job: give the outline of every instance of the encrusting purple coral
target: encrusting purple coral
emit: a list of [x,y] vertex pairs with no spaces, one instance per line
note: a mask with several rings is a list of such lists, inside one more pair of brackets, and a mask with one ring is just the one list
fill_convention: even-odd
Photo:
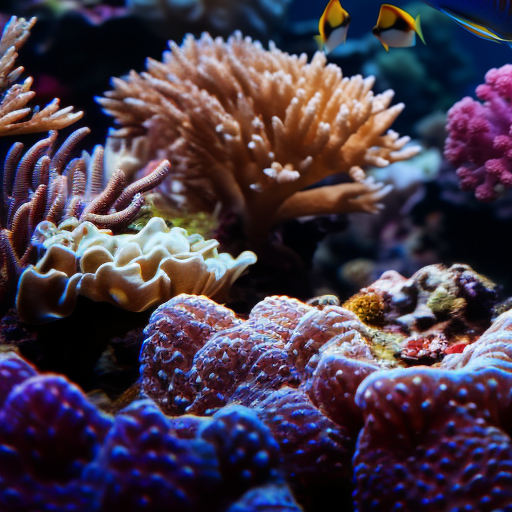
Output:
[[[209,510],[222,512],[232,506],[238,511],[255,499],[254,512],[266,500],[258,493],[268,485],[277,491],[271,501],[292,511],[299,511],[289,491],[277,473],[279,448],[268,427],[264,425],[255,412],[237,405],[224,408],[209,418],[169,418],[150,400],[137,400],[113,417],[102,412],[74,385],[61,376],[40,375],[18,356],[8,353],[0,359],[0,375],[9,379],[10,391],[4,386],[5,402],[0,408],[0,508],[6,512],[69,510],[77,512],[104,512],[123,509],[129,512],[172,510],[186,512]],[[254,493],[244,496],[245,492],[254,488]]]
[[366,423],[360,436],[354,461],[357,486],[355,496],[356,510],[383,512],[403,510],[427,511],[452,510],[487,512],[499,510],[512,511],[512,452],[510,415],[512,408],[511,397],[512,377],[510,373],[493,367],[491,362],[488,367],[448,371],[436,369],[395,370],[385,375],[375,374],[367,379],[359,389],[355,400],[365,415]]
[[497,198],[497,185],[507,188],[512,187],[512,109],[511,105],[512,95],[512,65],[507,64],[498,69],[490,69],[485,76],[485,84],[479,85],[476,90],[477,97],[484,102],[483,104],[468,97],[463,98],[449,110],[447,127],[448,135],[444,153],[447,160],[456,167],[462,189],[475,191],[476,198],[482,201],[491,201]]
[[[493,285],[464,265],[450,268],[427,268],[413,279],[383,279],[372,287],[384,300],[383,325],[378,328],[362,323],[354,312],[322,299],[306,304],[288,297],[269,297],[255,306],[246,320],[237,317],[231,310],[205,297],[181,294],[159,307],[151,316],[140,355],[141,391],[154,401],[137,399],[114,416],[99,411],[76,386],[60,376],[40,374],[15,354],[0,357],[0,397],[0,504],[6,512],[62,509],[103,512],[121,508],[128,511],[158,511],[170,506],[177,511],[253,512],[270,508],[283,511],[318,510],[336,499],[341,510],[383,510],[453,511],[456,506],[480,512],[506,510],[511,503],[510,435],[512,350],[509,346],[512,310],[504,313],[481,335],[494,299]],[[451,300],[465,299],[465,305],[458,304],[459,320],[476,332],[466,338],[464,351],[448,353],[429,368],[402,357],[399,349],[410,340],[400,329],[402,295],[416,298],[407,302],[409,310],[426,303],[443,287],[454,293]],[[449,347],[462,333],[454,328],[444,330]],[[477,296],[489,301],[479,308],[470,306]],[[433,307],[442,320],[447,309]]]
[[[216,309],[209,299],[183,295],[160,307],[158,317],[150,319],[141,353],[141,389],[165,410],[211,415],[232,403],[241,403],[253,409],[270,429],[280,448],[281,467],[296,496],[308,511],[338,489],[340,503],[349,504],[353,471],[351,458],[356,454],[356,505],[359,510],[393,510],[430,510],[456,504],[459,497],[472,505],[471,496],[487,496],[502,477],[490,470],[487,479],[471,481],[478,468],[468,469],[468,479],[463,489],[441,499],[443,485],[453,486],[459,477],[448,450],[458,450],[458,441],[471,445],[474,436],[482,438],[480,445],[491,458],[495,427],[507,432],[506,419],[508,401],[503,402],[504,411],[498,413],[501,423],[479,406],[483,420],[491,423],[481,428],[478,416],[473,413],[472,397],[492,385],[492,377],[477,377],[483,372],[497,373],[495,378],[502,390],[507,387],[508,374],[503,378],[489,366],[511,365],[504,360],[511,351],[495,340],[485,352],[491,337],[505,339],[509,323],[500,318],[496,326],[481,336],[484,329],[490,325],[492,311],[497,299],[495,285],[463,265],[455,265],[449,269],[439,266],[427,267],[409,280],[398,276],[384,278],[368,288],[383,299],[382,325],[379,329],[362,323],[354,313],[338,306],[312,302],[316,307],[285,297],[270,297],[255,306],[248,318],[224,329],[203,331],[194,353],[187,353],[187,365],[179,369],[170,357],[158,358],[160,343],[169,355],[174,354],[172,337],[159,337],[155,319],[165,326],[166,333],[186,331],[186,317],[176,318],[177,311],[193,308],[195,317]],[[404,358],[401,350],[410,346],[412,333],[435,332],[433,328],[444,334],[446,341],[445,349],[431,369],[416,366],[414,358]],[[426,432],[436,425],[449,425],[451,416],[462,425],[462,437],[448,440],[446,462],[435,446],[442,433],[432,434],[430,452],[419,443],[422,435],[415,433],[423,414]],[[410,457],[410,449],[415,456],[409,463],[412,476],[404,485],[412,485],[424,478],[416,471],[442,475],[413,492],[394,492],[394,457]],[[401,409],[400,385],[390,384],[394,392],[379,392],[379,382],[425,382],[425,388]],[[394,439],[401,422],[412,422],[412,427],[404,427],[413,440]],[[503,506],[512,499],[505,495],[487,500],[490,505]],[[429,309],[434,321],[426,324],[415,319],[423,316],[422,309]],[[380,401],[374,406],[366,390],[376,387]],[[441,389],[453,389],[454,398],[437,399]],[[464,409],[460,414],[450,404],[459,398]],[[375,478],[370,471],[379,460],[383,467]],[[384,432],[372,430],[376,421],[384,422]],[[438,465],[428,469],[430,453]],[[403,315],[412,316],[404,331]],[[379,502],[380,487],[388,489]],[[459,381],[468,392],[460,391]],[[500,358],[490,363],[488,357]]]
[[[281,463],[288,480],[305,501],[308,493],[320,500],[337,491],[344,496],[338,499],[348,503],[350,494],[351,460],[357,434],[362,425],[361,415],[357,421],[347,416],[337,423],[328,416],[341,403],[354,410],[353,399],[358,384],[368,372],[347,372],[340,385],[346,392],[339,399],[319,388],[324,368],[323,359],[333,354],[373,361],[372,371],[379,369],[379,364],[369,348],[365,348],[361,332],[367,334],[366,329],[352,312],[333,305],[323,306],[319,309],[288,297],[269,297],[255,306],[246,322],[237,318],[205,297],[180,295],[159,308],[150,319],[141,353],[141,386],[144,393],[155,400],[164,411],[174,413],[211,414],[231,403],[241,403],[254,409],[280,443]],[[212,321],[214,312],[224,311],[220,317],[225,326],[215,330],[209,326],[190,338],[192,332],[202,325],[195,320],[199,315]],[[183,342],[188,339],[194,342],[186,345],[187,351],[183,358]],[[306,385],[310,375],[314,376],[310,385]]]

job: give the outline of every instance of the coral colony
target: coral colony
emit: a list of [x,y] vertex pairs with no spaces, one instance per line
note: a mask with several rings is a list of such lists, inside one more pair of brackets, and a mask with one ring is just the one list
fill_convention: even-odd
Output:
[[[162,62],[150,59],[144,72],[113,79],[113,89],[97,100],[116,123],[105,144],[86,151],[89,128],[65,129],[83,116],[54,100],[42,109],[33,106],[32,78],[19,82],[24,69],[14,65],[36,19],[11,18],[0,41],[0,136],[17,136],[3,162],[0,245],[0,512],[163,512],[311,512],[322,510],[369,512],[512,512],[512,314],[509,302],[500,302],[499,287],[464,264],[428,265],[407,278],[391,270],[344,301],[330,294],[305,300],[275,294],[239,310],[245,274],[250,275],[258,256],[252,250],[233,255],[223,251],[214,235],[183,228],[169,211],[189,220],[200,211],[218,226],[229,217],[239,226],[238,237],[253,243],[275,236],[283,222],[305,216],[380,211],[390,188],[366,175],[368,166],[381,167],[416,156],[420,149],[390,128],[405,105],[392,103],[393,91],[373,93],[374,77],[346,76],[320,52],[309,60],[235,34],[227,39],[188,36],[181,46],[171,42]],[[466,97],[449,111],[446,158],[457,167],[463,189],[474,189],[478,199],[489,201],[511,182],[512,66],[490,71],[476,93],[483,104]],[[269,2],[245,2],[238,8],[268,16]],[[222,2],[206,2],[213,24],[222,22]],[[188,21],[200,2],[177,2]],[[21,142],[26,133],[46,132],[39,141]]]

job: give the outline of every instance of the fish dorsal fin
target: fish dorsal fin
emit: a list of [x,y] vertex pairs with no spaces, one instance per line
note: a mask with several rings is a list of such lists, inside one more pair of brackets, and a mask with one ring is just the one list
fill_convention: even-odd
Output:
[[418,15],[415,20],[414,25],[415,31],[418,35],[424,44],[426,44],[424,38],[421,27],[420,20],[420,15]]
[[393,6],[388,4],[381,5],[381,10],[378,21],[378,25],[383,29],[388,29],[394,26],[397,18],[397,14]]
[[499,43],[509,41],[500,37],[496,34],[488,29],[457,14],[443,7],[440,11],[447,15],[464,28],[475,35],[484,39],[492,41]]
[[338,1],[334,1],[336,2],[332,2],[327,13],[327,21],[331,27],[337,27],[342,23],[343,19],[343,14],[342,9]]

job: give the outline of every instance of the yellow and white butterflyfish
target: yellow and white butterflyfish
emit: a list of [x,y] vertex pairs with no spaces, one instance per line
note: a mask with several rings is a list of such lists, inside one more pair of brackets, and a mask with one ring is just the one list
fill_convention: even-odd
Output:
[[351,18],[347,11],[341,5],[340,0],[330,0],[321,17],[319,23],[319,34],[315,38],[320,48],[328,53],[338,46],[345,42]]
[[383,45],[387,52],[390,47],[410,47],[416,45],[416,33],[425,44],[420,24],[420,19],[419,14],[415,19],[404,10],[390,4],[383,4],[380,9],[379,15],[376,26],[373,28],[372,32]]

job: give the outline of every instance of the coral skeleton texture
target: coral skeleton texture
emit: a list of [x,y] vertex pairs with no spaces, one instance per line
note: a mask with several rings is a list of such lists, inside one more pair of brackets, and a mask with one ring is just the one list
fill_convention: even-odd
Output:
[[[59,100],[55,99],[42,109],[28,107],[29,102],[34,98],[35,92],[31,91],[33,80],[30,76],[21,83],[17,81],[25,69],[21,66],[15,68],[15,62],[18,55],[18,51],[24,44],[36,19],[27,20],[13,16],[4,29],[0,42],[0,136],[24,134],[52,130],[58,130],[69,126],[82,117],[83,112],[73,112],[73,107],[59,108]],[[31,114],[30,119],[26,119]]]
[[[146,137],[149,158],[169,158],[173,164],[173,183],[182,182],[183,193],[197,209],[211,210],[219,200],[225,212],[241,217],[247,235],[254,239],[264,236],[275,223],[302,216],[355,211],[375,212],[379,210],[379,201],[389,190],[382,185],[366,180],[361,166],[385,167],[390,163],[409,158],[418,152],[418,147],[404,147],[410,140],[389,129],[403,108],[403,104],[390,105],[394,94],[391,90],[375,95],[372,90],[375,78],[356,76],[347,79],[336,65],[327,65],[325,55],[318,51],[309,64],[305,54],[299,57],[280,51],[272,43],[268,52],[260,44],[237,33],[226,41],[204,34],[197,40],[189,35],[181,47],[172,42],[161,63],[148,58],[147,71],[140,74],[133,71],[126,78],[113,78],[114,89],[98,99],[105,112],[113,116],[119,128],[110,135],[128,143],[140,136]],[[324,180],[340,173],[352,176],[357,182],[326,185],[313,188]]]

